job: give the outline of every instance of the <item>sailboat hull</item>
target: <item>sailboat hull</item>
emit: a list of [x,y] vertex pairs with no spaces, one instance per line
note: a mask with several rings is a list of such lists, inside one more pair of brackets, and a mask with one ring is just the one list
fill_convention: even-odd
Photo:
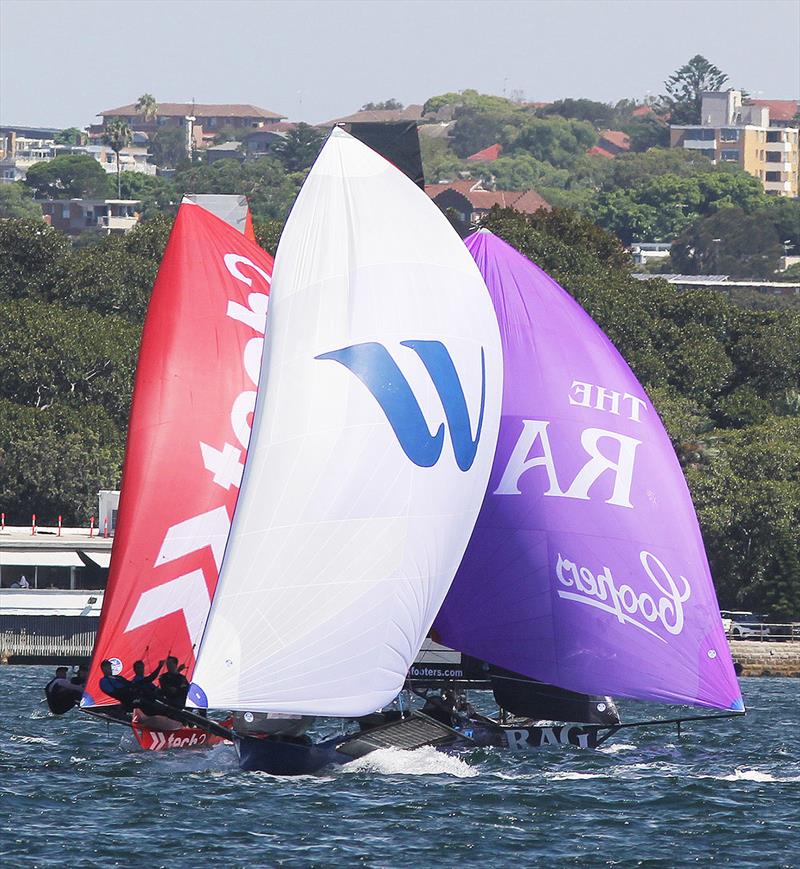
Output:
[[341,739],[314,744],[304,744],[271,738],[241,737],[235,741],[241,770],[265,772],[277,776],[294,776],[315,774],[327,766],[341,765],[354,759],[336,750],[336,745]]

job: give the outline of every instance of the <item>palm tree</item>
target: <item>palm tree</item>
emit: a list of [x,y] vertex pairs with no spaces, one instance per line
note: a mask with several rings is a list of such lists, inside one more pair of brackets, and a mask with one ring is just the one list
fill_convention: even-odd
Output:
[[136,107],[136,111],[143,116],[145,122],[155,120],[158,112],[158,105],[153,95],[149,93],[145,93],[137,100]]
[[121,198],[120,166],[119,157],[120,151],[131,143],[132,139],[132,132],[128,123],[120,118],[116,118],[109,122],[106,126],[103,138],[104,143],[110,147],[116,154],[117,176],[117,190],[118,198]]

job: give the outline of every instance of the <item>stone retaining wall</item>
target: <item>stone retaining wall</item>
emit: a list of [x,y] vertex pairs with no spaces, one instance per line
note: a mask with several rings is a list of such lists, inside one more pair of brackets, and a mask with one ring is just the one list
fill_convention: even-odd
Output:
[[789,641],[783,642],[777,642],[730,640],[729,644],[734,661],[742,666],[741,676],[787,676],[800,677],[800,642]]

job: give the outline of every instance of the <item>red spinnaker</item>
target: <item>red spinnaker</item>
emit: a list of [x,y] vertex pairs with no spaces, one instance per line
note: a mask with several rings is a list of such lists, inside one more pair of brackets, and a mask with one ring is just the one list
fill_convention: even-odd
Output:
[[104,705],[116,702],[99,690],[100,661],[111,658],[114,669],[130,678],[133,660],[142,659],[150,670],[170,653],[186,665],[185,675],[191,679],[195,654],[213,596],[239,490],[258,383],[273,258],[250,239],[198,205],[185,204],[180,207],[155,284],[144,327],[134,391],[111,568],[83,706]]

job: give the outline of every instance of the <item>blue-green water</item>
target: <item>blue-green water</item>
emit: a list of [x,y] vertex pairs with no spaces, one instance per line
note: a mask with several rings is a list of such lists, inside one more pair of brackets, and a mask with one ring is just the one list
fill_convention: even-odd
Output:
[[[744,718],[684,726],[681,737],[671,728],[626,731],[600,751],[550,748],[524,754],[486,750],[459,758],[428,751],[382,753],[318,778],[278,779],[259,773],[240,774],[232,748],[221,746],[207,752],[129,753],[120,751],[121,728],[108,728],[77,713],[55,719],[39,701],[50,667],[0,668],[0,867],[25,867],[170,867],[293,867],[482,867],[678,867],[682,866],[793,867],[800,865],[800,680],[743,679],[749,714]],[[626,719],[666,712],[658,707],[622,703]]]

